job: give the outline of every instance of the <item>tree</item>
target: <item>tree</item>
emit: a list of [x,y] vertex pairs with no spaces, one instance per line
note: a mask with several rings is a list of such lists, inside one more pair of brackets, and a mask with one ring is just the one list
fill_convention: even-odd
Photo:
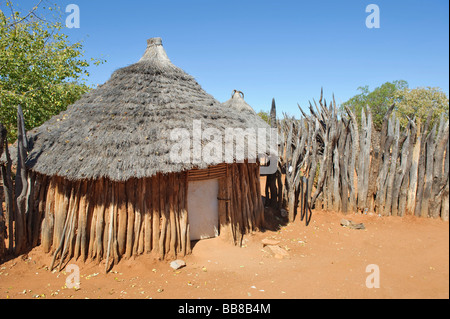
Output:
[[410,119],[417,118],[424,124],[431,110],[432,112],[432,119],[429,125],[430,129],[442,114],[447,118],[449,117],[449,98],[440,88],[424,87],[420,87],[413,89],[408,89],[408,83],[403,80],[387,82],[370,92],[368,86],[360,87],[358,89],[361,93],[351,98],[341,105],[341,114],[345,114],[345,106],[353,111],[358,121],[360,122],[362,109],[368,106],[373,116],[373,124],[376,130],[380,131],[384,116],[391,105],[395,104],[394,112],[399,119],[402,127],[406,127]]
[[256,114],[262,119],[269,124],[270,124],[269,113],[261,110],[261,111]]
[[21,105],[24,113],[26,130],[29,130],[40,125],[53,116],[64,110],[90,89],[86,82],[86,77],[90,75],[87,70],[91,63],[99,65],[105,60],[93,59],[88,60],[83,57],[82,43],[70,43],[67,35],[63,33],[63,26],[61,22],[49,21],[38,16],[38,10],[52,10],[56,8],[39,8],[40,2],[26,14],[15,11],[11,2],[7,0],[6,5],[11,9],[11,14],[7,15],[0,10],[0,121],[8,131],[8,139],[11,143],[17,137],[17,106]]
[[394,97],[398,101],[396,105],[396,110],[402,126],[405,127],[408,123],[408,117],[412,119],[413,118],[420,119],[421,123],[425,123],[429,113],[432,111],[432,118],[429,127],[431,128],[438,120],[438,119],[442,113],[448,120],[449,114],[449,98],[440,88],[426,87],[417,87],[419,88],[411,89],[405,88],[396,92]]
[[361,93],[351,98],[341,105],[341,113],[345,114],[345,107],[351,108],[359,122],[361,118],[361,112],[365,107],[369,107],[372,113],[374,127],[379,131],[382,125],[384,116],[391,105],[398,102],[398,96],[396,95],[397,91],[406,89],[408,87],[408,83],[404,79],[391,82],[387,82],[376,88],[371,93],[368,86],[360,87],[358,89]]

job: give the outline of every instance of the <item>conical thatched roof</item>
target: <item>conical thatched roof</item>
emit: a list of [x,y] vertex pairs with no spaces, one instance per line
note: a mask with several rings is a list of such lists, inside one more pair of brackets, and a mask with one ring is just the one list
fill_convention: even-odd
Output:
[[254,110],[250,105],[245,102],[243,92],[236,90],[234,90],[230,99],[222,104],[224,108],[232,111],[232,112],[240,114],[240,117],[246,121],[248,127],[259,128],[269,128],[268,124],[261,118],[257,114]]
[[[260,143],[262,142],[266,144],[262,145],[258,144],[256,152],[257,152],[258,156],[262,155],[271,157],[276,156],[278,151],[277,148],[278,138],[277,129],[271,130],[269,125],[259,116],[257,114],[254,110],[244,99],[244,93],[238,90],[234,90],[230,99],[222,104],[224,108],[229,110],[232,112],[240,114],[241,119],[245,121],[247,127],[255,129],[257,131],[261,129],[266,132],[265,136],[260,134],[259,133],[257,139],[261,137],[263,138],[257,141]],[[265,152],[261,151],[265,149]]]
[[[27,158],[27,166],[37,172],[48,175],[57,175],[73,180],[106,177],[116,181],[123,181],[133,177],[139,178],[152,176],[157,173],[178,172],[195,168],[204,168],[213,163],[196,162],[177,163],[170,160],[170,152],[174,142],[169,138],[172,130],[178,128],[186,129],[192,136],[193,120],[201,120],[202,129],[213,128],[223,132],[225,128],[245,128],[258,122],[259,117],[255,114],[232,111],[226,104],[222,105],[203,90],[193,77],[171,63],[164,50],[160,38],[149,39],[146,52],[139,62],[115,71],[106,83],[85,95],[65,111],[54,117],[38,128],[27,133],[33,147]],[[194,144],[189,139],[185,141],[191,150]]]

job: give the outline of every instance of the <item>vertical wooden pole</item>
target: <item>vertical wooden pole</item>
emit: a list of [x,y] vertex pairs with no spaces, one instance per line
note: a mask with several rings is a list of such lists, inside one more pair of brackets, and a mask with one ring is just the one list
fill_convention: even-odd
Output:
[[448,178],[448,171],[446,174],[444,167],[444,155],[448,141],[449,137],[449,121],[444,122],[444,118],[442,115],[441,119],[438,134],[436,138],[435,144],[435,148],[433,161],[434,161],[432,177],[433,182],[432,185],[430,201],[429,207],[430,213],[433,218],[437,218],[440,216],[442,195],[445,187],[446,181]]
[[400,128],[399,120],[397,119],[395,124],[394,143],[392,151],[391,158],[390,167],[387,180],[386,201],[384,207],[384,214],[391,215],[392,202],[393,198],[393,189],[397,164],[398,156]]
[[234,212],[234,194],[232,189],[233,173],[234,170],[233,167],[234,164],[228,164],[227,166],[226,179],[226,190],[227,198],[229,199],[227,203],[227,217],[229,221],[229,224],[230,236],[234,245],[236,242],[235,221]]
[[81,241],[80,248],[82,260],[85,262],[90,255],[90,249],[89,251],[90,243],[91,229],[93,217],[94,207],[93,194],[92,194],[95,189],[95,184],[93,180],[88,180],[86,188],[86,219],[81,229]]
[[219,224],[219,231],[220,237],[224,238],[228,235],[227,230],[228,225],[227,216],[227,207],[228,197],[229,199],[227,192],[226,176],[219,179],[219,187],[218,196],[219,200],[218,202]]
[[[262,200],[261,192],[260,175],[260,168],[257,164],[254,168],[254,172],[256,184],[255,186],[256,192],[256,197],[258,205],[258,214],[259,218],[258,227],[263,228],[265,224],[264,207]],[[279,186],[278,189],[281,189],[281,186]],[[278,172],[276,176],[279,176]],[[278,192],[281,193],[281,191]]]
[[175,213],[176,235],[176,253],[178,256],[181,252],[181,210],[182,204],[180,203],[181,197],[180,193],[181,191],[182,185],[184,181],[182,173],[176,173],[175,177],[176,193],[174,190],[174,209]]
[[251,230],[253,231],[257,229],[258,229],[257,212],[257,206],[255,183],[254,178],[253,168],[256,164],[245,162],[246,179],[248,187],[247,191],[248,195],[249,208],[250,212],[251,220]]
[[449,179],[447,174],[447,179],[446,184],[443,190],[442,197],[442,201],[441,206],[442,204],[441,213],[441,219],[444,221],[449,221]]
[[176,229],[175,206],[175,202],[176,198],[175,194],[178,194],[178,187],[179,189],[178,183],[177,174],[173,173],[169,175],[169,181],[170,187],[168,188],[169,196],[169,207],[170,229],[170,258],[175,258],[177,249],[176,248],[177,240],[176,233]]
[[15,223],[14,225],[15,229],[14,238],[15,245],[14,250],[15,254],[20,254],[25,251],[27,243],[27,235],[25,211],[26,201],[26,197],[29,187],[27,179],[28,179],[28,172],[25,163],[27,155],[27,140],[24,123],[23,113],[20,105],[19,104],[17,115],[18,136],[17,143],[17,165],[15,183],[15,215],[14,219]]
[[425,181],[421,206],[420,217],[430,217],[429,205],[433,180],[433,166],[434,164],[433,157],[435,150],[436,127],[433,127],[432,131],[428,135],[426,142],[425,173]]
[[76,239],[74,251],[74,258],[78,260],[79,255],[84,256],[83,249],[81,248],[82,244],[82,237],[85,239],[86,230],[85,232],[86,225],[87,215],[87,189],[88,181],[81,181],[80,192],[80,198],[78,214],[78,223]]
[[73,251],[74,235],[76,231],[76,224],[78,213],[79,196],[80,186],[80,181],[70,182],[71,193],[68,211],[67,216],[67,222],[68,228],[63,235],[62,239],[62,243],[64,243],[59,266],[59,269],[61,269],[65,257],[67,257],[69,261],[73,255]]
[[[59,253],[61,252],[61,263],[64,256],[64,252],[63,248],[65,248],[64,242],[66,234],[67,229],[70,227],[71,216],[70,211],[66,216],[62,230],[60,234],[60,241],[59,241],[57,246],[53,247],[57,250],[55,250],[51,265],[50,266],[50,270],[52,270],[56,259]],[[74,195],[70,195],[69,200],[72,196]],[[71,194],[73,193],[72,191]]]
[[168,220],[167,222],[166,207],[166,184],[167,176],[161,175],[160,178],[159,188],[160,192],[160,203],[161,225],[161,230],[159,240],[159,250],[158,248],[159,257],[161,260],[165,258],[164,257],[166,252],[165,247],[166,231]]
[[355,212],[357,208],[357,191],[355,187],[355,173],[356,157],[359,151],[359,133],[358,124],[355,116],[353,112],[346,106],[346,110],[350,118],[350,129],[352,150],[349,165],[348,171],[349,177],[349,209],[351,212]]
[[95,258],[96,249],[95,238],[95,230],[97,215],[97,205],[98,199],[97,192],[99,188],[99,180],[93,180],[91,186],[91,191],[89,203],[89,212],[90,212],[87,225],[89,225],[89,240],[87,257],[93,259]]
[[113,230],[112,235],[113,233],[112,244],[112,251],[113,263],[116,264],[119,262],[121,255],[119,252],[118,239],[119,227],[118,223],[119,217],[119,195],[120,185],[124,183],[116,182],[114,182],[113,185],[114,204],[113,219]]
[[333,197],[334,201],[333,205],[333,209],[338,212],[341,211],[342,204],[341,203],[340,181],[341,174],[340,170],[341,170],[339,163],[339,149],[337,146],[334,148],[333,155],[333,167],[334,165],[333,174],[334,174],[333,179]]
[[444,176],[447,176],[445,187],[444,187],[442,195],[442,201],[441,206],[442,204],[441,213],[441,219],[445,221],[449,221],[449,175],[450,165],[449,161],[450,159],[449,148],[450,140],[448,139],[447,138],[446,153],[444,161]]
[[158,253],[159,249],[160,225],[160,192],[159,187],[160,175],[159,173],[151,178],[152,190],[152,195],[151,193],[152,201],[152,240],[152,250],[154,253]]
[[96,195],[98,198],[97,210],[96,217],[97,217],[95,229],[96,235],[96,254],[97,260],[99,263],[103,256],[103,234],[105,222],[105,216],[106,192],[108,191],[107,182],[104,178],[101,178],[98,183],[98,187],[99,187],[98,191]]
[[410,180],[407,195],[406,214],[410,215],[414,215],[416,200],[416,196],[418,181],[418,169],[419,159],[421,146],[421,142],[420,121],[417,126],[416,139],[413,149],[411,168],[410,167],[409,178]]
[[56,203],[58,204],[55,207],[55,218],[53,238],[53,249],[59,246],[67,214],[68,207],[70,194],[70,188],[68,188],[68,181],[63,178],[58,178]]
[[8,235],[8,250],[11,255],[13,253],[14,224],[14,212],[15,208],[14,201],[14,193],[13,184],[11,171],[12,163],[8,147],[7,136],[7,131],[5,127],[0,123],[0,157],[3,152],[5,154],[6,162],[5,164],[1,164],[1,172],[5,199],[5,203],[6,215],[5,214],[6,221],[5,221],[7,229]]
[[241,247],[243,238],[244,228],[244,220],[242,204],[242,198],[240,189],[239,172],[238,164],[233,164],[233,184],[234,202],[233,200],[234,206],[235,228],[236,240],[237,240],[236,244]]
[[172,174],[168,174],[166,177],[165,190],[165,206],[164,215],[165,213],[166,226],[164,247],[165,251],[164,258],[168,256],[168,254],[170,251],[171,232],[170,215],[170,193],[172,188],[171,183],[172,183],[173,186],[173,178],[171,182],[170,175]]
[[425,180],[426,162],[427,135],[429,127],[432,118],[433,110],[429,113],[421,134],[421,141],[419,154],[418,167],[418,182],[417,187],[415,208],[414,212],[415,216],[421,216],[422,208],[422,200],[424,189]]
[[389,119],[395,107],[395,103],[389,107],[389,108],[385,114],[383,120],[382,124],[381,131],[378,136],[376,130],[372,133],[375,141],[379,135],[379,140],[378,143],[373,143],[373,148],[372,157],[369,176],[369,180],[368,197],[370,210],[373,211],[376,209],[375,197],[377,193],[379,184],[378,182],[378,178],[380,171],[380,167],[383,160],[382,156],[385,148],[384,144],[386,141]]
[[133,251],[135,255],[139,255],[143,253],[144,249],[142,228],[144,211],[144,195],[146,191],[146,186],[143,178],[139,178],[137,182],[136,201],[137,201],[136,205],[135,216],[135,225],[134,229],[135,233],[135,239]]
[[153,193],[152,184],[152,178],[145,178],[146,190],[144,197],[145,204],[144,215],[144,232],[145,236],[144,241],[144,249],[145,253],[151,252],[152,248],[152,228],[153,208],[152,197]]
[[[349,150],[349,141],[348,126],[344,125],[342,131],[338,144],[339,159],[340,173],[340,181],[341,189],[340,187],[341,207],[341,211],[346,215],[348,211],[348,170],[346,158],[347,151]],[[309,176],[308,189],[312,186],[311,180],[315,176]],[[307,201],[310,199],[306,199]]]
[[117,185],[117,197],[118,205],[117,203],[118,215],[118,232],[117,236],[118,248],[118,252],[120,256],[124,255],[126,250],[127,234],[127,221],[128,217],[127,210],[126,182],[118,182]]
[[190,239],[187,237],[188,215],[185,198],[187,197],[187,183],[188,185],[187,177],[187,173],[183,173],[180,177],[180,190],[179,188],[180,196],[179,202],[180,206],[179,208],[180,210],[180,221],[181,255],[185,256],[187,252],[187,242]]
[[416,133],[416,126],[414,122],[410,120],[408,127],[408,134],[407,138],[408,142],[408,148],[406,152],[406,162],[404,168],[403,175],[403,179],[400,188],[398,203],[398,215],[403,217],[407,210],[407,203],[408,189],[410,185],[410,171],[412,166],[413,156],[414,144]]
[[53,241],[54,216],[55,203],[56,181],[56,177],[50,177],[47,194],[46,193],[45,209],[45,213],[41,231],[41,244],[43,247],[44,252],[49,253],[51,249]]
[[369,185],[370,159],[370,155],[372,123],[371,111],[367,108],[367,118],[364,109],[362,112],[362,124],[361,137],[360,148],[359,161],[358,184],[358,207],[360,211],[364,211],[365,208],[368,208],[367,201],[367,197]]
[[35,234],[33,242],[33,247],[37,246],[39,242],[40,236],[40,230],[43,225],[43,219],[45,216],[45,209],[47,193],[49,188],[50,181],[49,177],[45,175],[41,175],[41,185],[39,193],[38,202],[38,207],[37,209],[38,213],[37,218],[37,222],[33,225],[34,227],[33,233]]
[[133,254],[134,229],[135,212],[136,194],[136,179],[132,178],[126,182],[126,190],[127,212],[127,220],[126,243],[125,254],[126,258],[130,258]]
[[257,229],[258,228],[257,223],[258,225],[257,217],[258,219],[257,212],[257,206],[256,193],[254,176],[254,172],[253,167],[257,164],[250,163],[246,163],[246,169],[248,185],[248,190],[250,211],[252,220],[252,226],[253,230]]
[[237,178],[238,184],[239,182],[240,190],[239,194],[241,197],[241,201],[240,199],[242,209],[243,225],[244,226],[243,231],[245,233],[252,230],[252,221],[250,211],[250,207],[248,199],[248,184],[246,180],[247,176],[245,168],[246,168],[246,163],[242,163],[238,165],[239,172]]
[[109,217],[108,224],[109,222],[108,229],[108,235],[106,251],[106,253],[105,273],[107,272],[109,265],[109,258],[110,256],[113,237],[114,223],[114,186],[114,182],[110,184],[111,190],[111,195],[109,203]]
[[35,175],[37,174],[31,171],[28,171],[27,178],[27,191],[25,199],[25,211],[26,233],[26,244],[28,248],[32,248],[33,236],[33,229],[32,224],[40,223],[36,219],[38,213],[35,208],[35,204],[37,200],[35,197],[39,193],[40,181],[40,177]]
[[[376,208],[378,214],[383,215],[387,214],[384,208],[386,199],[387,179],[389,167],[390,150],[392,143],[394,139],[394,130],[395,114],[388,120],[387,131],[387,135],[382,144],[383,146],[381,157],[382,159],[382,166],[378,175],[377,180]],[[383,136],[380,137],[383,139]]]
[[186,254],[190,254],[191,252],[190,230],[189,222],[188,201],[188,189],[189,185],[188,180],[188,174],[186,173],[185,172],[183,178],[185,187],[184,185],[183,201],[183,205],[184,209],[183,208],[182,214],[186,217],[183,217],[183,225],[185,225],[186,229],[186,233],[184,237],[186,238]]

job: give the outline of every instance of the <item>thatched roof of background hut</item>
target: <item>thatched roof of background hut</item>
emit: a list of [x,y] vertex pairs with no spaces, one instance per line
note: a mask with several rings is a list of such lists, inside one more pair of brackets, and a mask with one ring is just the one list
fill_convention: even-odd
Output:
[[257,114],[254,110],[244,99],[244,93],[238,90],[234,90],[230,99],[222,104],[224,108],[237,113],[246,121],[248,127],[257,128],[265,128],[269,125],[259,116]]
[[[105,84],[89,92],[63,112],[27,134],[33,148],[28,155],[26,166],[37,172],[48,176],[57,175],[71,180],[105,178],[117,181],[123,181],[133,177],[138,178],[153,176],[157,173],[168,173],[184,171],[194,168],[205,168],[211,163],[173,163],[169,155],[173,143],[170,139],[171,129],[184,128],[192,132],[192,120],[202,120],[202,129],[212,127],[222,131],[226,128],[244,128],[255,125],[267,125],[258,121],[259,117],[255,114],[234,111],[230,111],[227,102],[222,105],[210,95],[204,91],[194,78],[172,64],[165,52],[160,38],[148,39],[148,45],[144,55],[137,63],[117,70]],[[232,101],[243,104],[239,98]]]

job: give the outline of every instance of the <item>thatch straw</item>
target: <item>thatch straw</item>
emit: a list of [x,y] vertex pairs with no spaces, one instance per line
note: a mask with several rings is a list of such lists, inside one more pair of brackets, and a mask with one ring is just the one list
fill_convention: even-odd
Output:
[[246,122],[248,127],[257,128],[268,128],[268,124],[260,117],[257,114],[254,110],[244,99],[244,94],[240,91],[234,90],[230,99],[222,104],[224,108],[234,112],[235,113],[240,115]]
[[[169,173],[189,170],[195,167],[204,169],[209,165],[219,163],[175,163],[170,158],[170,151],[174,142],[170,140],[170,132],[176,128],[184,128],[192,134],[193,120],[201,120],[202,129],[214,128],[224,132],[225,128],[245,128],[266,124],[259,122],[257,115],[250,112],[236,112],[229,108],[227,103],[221,104],[203,90],[193,77],[171,63],[162,46],[160,38],[149,39],[146,52],[139,62],[115,71],[106,83],[85,95],[66,110],[32,131],[28,132],[32,147],[27,159],[27,167],[39,173],[50,176],[57,175],[71,180],[108,178],[114,181],[124,181],[134,177],[139,178],[152,176],[158,173]],[[231,162],[235,159],[228,159],[221,162]]]

